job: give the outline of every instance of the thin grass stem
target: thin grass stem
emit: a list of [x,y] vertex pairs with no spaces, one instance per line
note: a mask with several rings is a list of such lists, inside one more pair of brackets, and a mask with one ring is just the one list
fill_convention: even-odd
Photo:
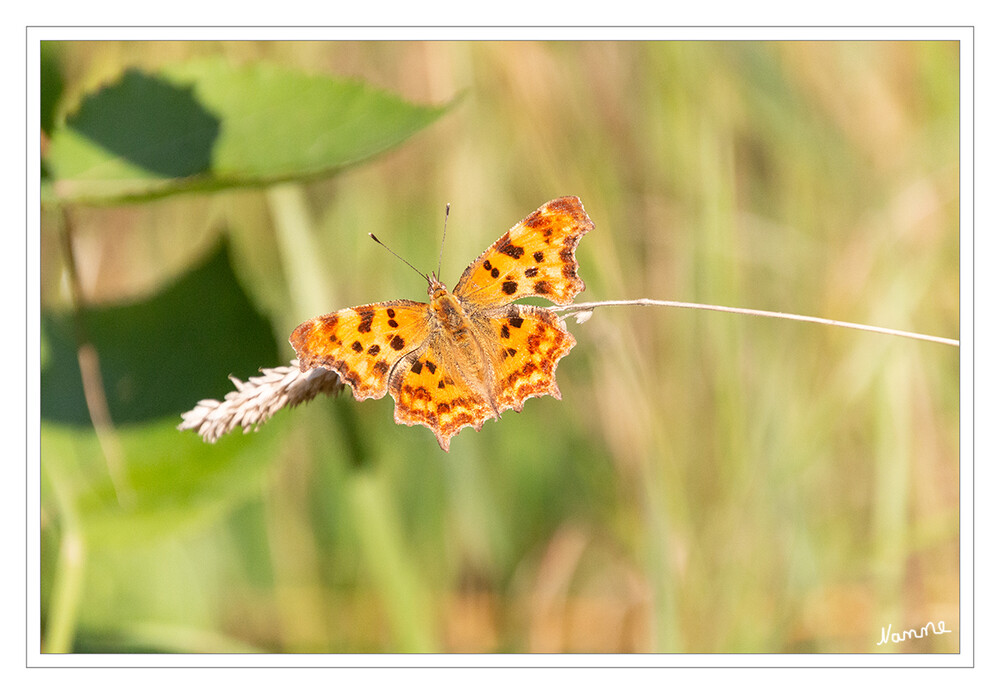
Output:
[[555,307],[550,310],[568,315],[584,314],[583,321],[593,309],[605,306],[623,306],[628,305],[651,306],[662,306],[678,308],[689,308],[775,318],[814,323],[884,334],[939,343],[958,347],[961,343],[956,339],[928,335],[919,333],[831,319],[780,312],[687,302],[664,300],[644,299],[631,300],[613,300],[574,304],[564,307]]

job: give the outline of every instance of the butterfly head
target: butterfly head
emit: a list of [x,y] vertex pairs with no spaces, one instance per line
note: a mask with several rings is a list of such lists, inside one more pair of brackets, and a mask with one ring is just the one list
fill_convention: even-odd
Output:
[[441,298],[449,293],[447,287],[437,278],[436,274],[432,273],[426,276],[428,284],[427,292],[432,302]]
[[439,326],[456,338],[459,334],[468,330],[468,319],[466,311],[457,297],[449,291],[445,285],[437,279],[436,274],[430,274],[428,278],[428,294],[430,298],[430,306]]

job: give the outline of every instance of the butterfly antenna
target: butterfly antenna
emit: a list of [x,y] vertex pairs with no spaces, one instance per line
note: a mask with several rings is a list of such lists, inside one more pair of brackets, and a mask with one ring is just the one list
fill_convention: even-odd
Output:
[[448,217],[450,212],[450,203],[446,203],[444,226],[441,244],[439,252],[439,261],[437,269],[436,277],[440,278],[442,255],[443,257],[443,250],[446,233]]
[[429,281],[429,279],[425,273],[423,273],[408,261],[383,243],[374,234],[370,233],[368,235],[377,243],[416,272],[427,281]]

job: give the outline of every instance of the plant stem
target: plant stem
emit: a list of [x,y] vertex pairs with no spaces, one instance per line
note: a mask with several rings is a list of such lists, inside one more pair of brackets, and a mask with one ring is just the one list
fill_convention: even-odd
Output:
[[804,322],[808,322],[910,338],[955,346],[959,346],[959,340],[912,332],[823,318],[780,312],[687,302],[644,299],[603,301],[575,304],[563,307],[553,307],[551,310],[572,315],[591,311],[595,308],[606,306],[638,305],[643,306],[662,306],[680,308],[689,308],[784,319]]

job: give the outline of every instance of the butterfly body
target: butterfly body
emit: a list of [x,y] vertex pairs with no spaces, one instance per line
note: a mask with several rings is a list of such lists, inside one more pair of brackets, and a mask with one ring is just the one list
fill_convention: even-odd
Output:
[[466,425],[479,430],[486,419],[497,418],[507,409],[520,411],[526,398],[548,394],[560,398],[554,374],[557,363],[576,344],[560,318],[549,309],[512,303],[523,296],[540,296],[564,305],[585,287],[576,274],[575,248],[581,236],[594,227],[577,197],[566,197],[551,201],[513,227],[466,269],[452,293],[434,276],[428,277],[429,304],[400,300],[348,308],[307,321],[294,330],[289,340],[297,353],[302,371],[318,367],[334,370],[351,387],[356,399],[381,398],[389,391],[396,403],[394,421],[408,425],[421,424],[433,430],[443,450],[448,450],[450,438]]
[[416,352],[436,341],[438,345],[437,353],[441,355],[441,365],[447,374],[457,374],[465,384],[487,403],[496,416],[500,414],[493,397],[494,370],[490,364],[491,344],[480,323],[473,322],[476,307],[466,306],[439,281],[431,277],[428,290],[432,319],[435,324],[427,341]]

